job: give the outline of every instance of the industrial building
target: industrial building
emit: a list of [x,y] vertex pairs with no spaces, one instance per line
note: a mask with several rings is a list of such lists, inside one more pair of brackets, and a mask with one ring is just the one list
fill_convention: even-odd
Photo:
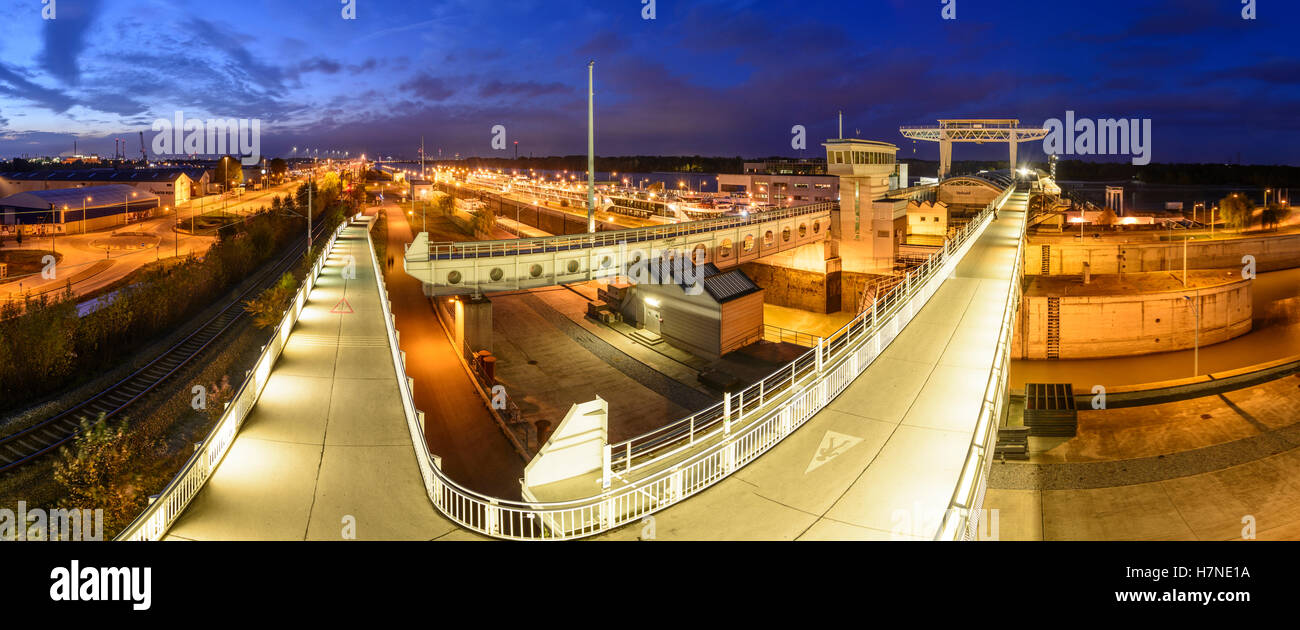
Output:
[[[702,357],[714,359],[761,340],[764,332],[764,291],[739,269],[721,271],[711,263],[697,266],[689,274],[675,273],[673,268],[693,264],[676,260],[664,262],[656,260],[649,263],[647,281],[636,283],[611,283],[601,288],[599,294],[610,310],[619,312],[625,321],[636,324],[652,341],[660,337],[669,344]],[[698,285],[680,281],[684,277],[698,280]]]
[[168,208],[157,195],[141,191],[131,185],[113,184],[109,185],[27,191],[0,198],[0,229],[8,236],[21,230],[23,234],[75,234],[111,228],[155,216]]
[[202,196],[210,181],[210,174],[202,168],[171,168],[48,170],[0,173],[0,196],[7,196],[25,192],[97,186],[112,184],[129,186],[142,193],[156,196],[164,206],[173,207],[186,202],[192,197]]

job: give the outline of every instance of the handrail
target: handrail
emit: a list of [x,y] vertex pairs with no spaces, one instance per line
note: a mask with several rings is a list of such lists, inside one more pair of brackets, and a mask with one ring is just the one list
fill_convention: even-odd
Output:
[[[963,227],[952,241],[885,296],[874,310],[860,315],[793,362],[737,396],[738,404],[733,409],[730,397],[704,413],[708,417],[697,427],[697,414],[637,438],[607,447],[605,480],[611,487],[597,495],[568,501],[536,502],[502,500],[464,488],[441,472],[440,461],[425,447],[423,413],[415,408],[412,394],[413,380],[405,376],[405,353],[401,352],[384,281],[371,252],[397,381],[417,460],[430,500],[439,511],[464,528],[492,537],[525,540],[562,540],[589,536],[618,527],[665,508],[711,486],[767,451],[811,418],[844,389],[883,352],[947,278],[1013,190],[1009,188],[975,220]],[[658,469],[635,481],[627,473],[658,463]],[[771,396],[763,389],[768,382],[781,382],[780,391]],[[744,399],[757,387],[758,398]],[[637,439],[645,443],[642,448],[631,448]],[[613,485],[611,476],[620,478],[622,485]],[[626,453],[615,460],[618,446]],[[638,464],[634,460],[639,456],[649,458]]]
[[547,237],[482,241],[429,243],[429,259],[455,259],[505,256],[549,252],[561,248],[566,250],[616,246],[621,243],[632,243],[664,239],[717,230],[746,226],[830,211],[837,206],[839,202],[822,202],[803,206],[759,212],[745,217],[724,217],[657,226],[651,226],[573,235],[560,235]]
[[[734,410],[729,395],[720,406],[724,413],[703,428],[711,431],[708,443],[692,434],[688,442],[655,444],[649,460],[632,466],[637,451],[628,447],[624,473],[658,463],[663,465],[642,479],[629,479],[592,497],[556,502],[532,502],[497,499],[465,488],[443,474],[439,459],[428,450],[423,431],[423,413],[415,408],[412,392],[413,380],[405,375],[405,353],[401,351],[385,282],[372,246],[369,250],[400,396],[421,475],[431,502],[441,513],[460,526],[491,537],[524,540],[559,540],[585,537],[619,527],[674,504],[709,487],[768,451],[824,408],[884,351],[934,294],[991,221],[992,215],[1011,193],[1010,187],[950,242],[885,296],[876,308],[855,318],[794,362],[745,391],[751,391],[773,377],[787,384],[773,397],[761,390],[757,403],[745,403],[743,391]],[[201,451],[196,454],[163,494],[119,539],[159,539],[219,463],[256,397],[244,395],[251,381],[259,391],[270,368],[263,355],[254,380],[246,382]],[[670,461],[660,452],[667,446],[681,459]],[[189,474],[202,461],[201,479]],[[669,426],[680,429],[696,415]],[[282,339],[287,331],[283,321],[276,338]],[[300,305],[286,314],[286,321],[302,309]]]
[[257,401],[284,346],[339,236],[349,223],[345,220],[334,232],[316,260],[290,306],[275,330],[272,339],[263,349],[255,365],[225,408],[220,418],[181,469],[157,497],[129,524],[113,539],[123,541],[158,540],[167,532],[187,506],[205,485],[233,444],[235,436]]
[[995,450],[997,431],[1004,405],[1014,327],[1021,301],[1019,286],[1024,259],[1026,221],[1021,222],[1014,268],[1009,281],[1008,296],[1002,319],[999,335],[974,433],[954,492],[935,535],[935,540],[974,540],[978,538],[978,530],[987,481]]

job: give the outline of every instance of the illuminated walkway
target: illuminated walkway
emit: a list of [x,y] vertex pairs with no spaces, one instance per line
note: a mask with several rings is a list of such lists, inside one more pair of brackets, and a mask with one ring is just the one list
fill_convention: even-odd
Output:
[[[348,523],[354,523],[356,539],[413,540],[464,536],[464,532],[440,515],[432,505],[422,483],[394,374],[363,224],[345,229],[254,409],[223,462],[167,535],[167,539],[214,540],[343,540]],[[355,258],[355,279],[343,278],[349,255]]]
[[[829,406],[759,459],[699,495],[653,515],[655,539],[797,539],[824,540],[933,538],[954,491],[974,432],[995,351],[1024,215],[1024,198],[1014,195],[947,280],[890,347]],[[599,539],[634,539],[648,534],[648,521],[603,534]]]

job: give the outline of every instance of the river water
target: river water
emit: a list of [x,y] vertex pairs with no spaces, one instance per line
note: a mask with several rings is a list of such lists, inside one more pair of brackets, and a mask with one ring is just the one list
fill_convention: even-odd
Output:
[[[1243,367],[1300,353],[1300,268],[1258,274],[1253,286],[1253,325],[1250,333],[1225,342],[1200,348],[1199,359],[1200,373],[1204,374]],[[1047,383],[1073,383],[1076,391],[1090,391],[1093,385],[1100,384],[1110,387],[1189,377],[1194,375],[1193,350],[1171,352],[1122,358],[1065,360],[1012,360],[1009,374],[1010,386],[1020,390],[1026,382]]]

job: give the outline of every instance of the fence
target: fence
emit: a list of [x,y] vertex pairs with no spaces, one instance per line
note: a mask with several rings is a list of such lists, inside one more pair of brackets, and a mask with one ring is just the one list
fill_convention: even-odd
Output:
[[332,235],[305,278],[290,307],[277,327],[271,340],[262,350],[255,365],[226,407],[221,417],[191,457],[172,480],[141,514],[116,536],[115,540],[137,541],[142,540],[160,540],[206,483],[227,453],[242,425],[255,405],[270,375],[271,369],[281,353],[315,283],[321,273],[338,237],[349,223],[345,220]]
[[[1009,188],[943,248],[865,312],[781,370],[711,408],[631,440],[605,447],[603,491],[596,496],[564,502],[537,503],[501,500],[462,487],[441,473],[440,460],[428,451],[423,432],[424,414],[415,408],[412,393],[413,380],[406,376],[405,363],[378,259],[369,248],[404,414],[424,485],[432,504],[452,521],[465,528],[492,537],[523,540],[560,540],[584,537],[613,529],[672,505],[707,488],[756,459],[808,421],[841,392],[883,352],[943,284],[1013,191]],[[253,377],[247,380],[203,446],[156,502],[117,538],[126,540],[159,539],[216,468],[254,402],[304,302],[308,283],[277,330],[276,341],[263,354]],[[970,517],[982,499],[995,434],[990,423],[1002,409],[1002,396],[987,394],[1004,390],[1010,339],[1006,337],[1014,311],[1014,289],[1003,320],[1003,330],[971,449],[954,496],[939,533],[967,535],[978,522]],[[314,280],[323,264],[324,254],[309,277]],[[646,473],[640,479],[631,478],[638,470]]]
[[997,430],[1004,408],[1006,397],[1010,356],[1016,318],[1021,301],[1019,286],[1024,259],[1025,234],[1026,219],[1017,235],[1018,241],[1014,270],[1009,281],[1008,298],[1001,321],[999,336],[976,427],[958,483],[935,537],[936,540],[977,540],[979,521],[997,438]]
[[750,225],[818,213],[828,213],[837,205],[836,201],[792,208],[767,211],[743,217],[709,219],[678,224],[552,237],[457,243],[430,243],[428,258],[438,260],[508,256],[592,248],[617,246],[621,243],[638,243]]
[[[382,274],[378,274],[380,297],[404,411],[423,480],[433,505],[454,522],[470,530],[493,537],[523,540],[559,540],[583,537],[610,530],[667,507],[701,491],[762,455],[819,412],[879,356],[942,284],[1012,192],[1009,188],[939,252],[878,301],[875,308],[861,315],[784,368],[734,396],[728,394],[720,404],[637,438],[605,447],[602,493],[573,501],[540,503],[501,500],[463,488],[442,473],[438,459],[428,452],[423,433],[423,413],[415,409],[411,392],[413,381],[405,376],[405,354],[400,351]],[[647,473],[638,480],[631,477],[638,470]]]

